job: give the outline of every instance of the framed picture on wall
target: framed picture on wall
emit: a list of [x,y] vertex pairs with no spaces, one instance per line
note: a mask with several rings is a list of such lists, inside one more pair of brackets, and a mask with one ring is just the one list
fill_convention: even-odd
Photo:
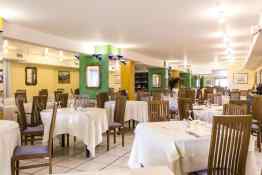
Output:
[[99,65],[94,65],[92,66],[87,66],[86,69],[86,86],[89,88],[99,88],[100,86],[100,69]]
[[3,69],[0,69],[0,83],[3,83]]
[[233,73],[233,80],[235,84],[248,84],[248,73]]
[[161,75],[159,74],[152,74],[152,87],[155,88],[160,88],[161,86]]
[[37,68],[35,67],[25,67],[25,84],[29,86],[32,85],[36,85],[37,83]]
[[63,84],[69,84],[70,82],[70,72],[68,71],[58,71],[58,83]]

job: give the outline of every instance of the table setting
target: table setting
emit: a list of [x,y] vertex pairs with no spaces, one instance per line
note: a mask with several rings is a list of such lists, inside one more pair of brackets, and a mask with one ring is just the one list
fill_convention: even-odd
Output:
[[211,123],[212,123],[213,116],[220,115],[224,114],[223,113],[223,106],[222,106],[215,104],[211,104],[207,105],[193,105],[193,107],[194,119],[204,121]]
[[[193,121],[189,121],[183,120],[185,121],[154,122],[156,123],[140,123],[135,130],[135,137],[133,145],[128,164],[130,168],[137,168],[142,166],[146,167],[151,166],[168,166],[173,171],[175,175],[183,175],[188,173],[207,169],[212,124],[206,122],[197,120]],[[250,144],[250,150],[248,154],[247,167],[246,172],[248,174],[257,172],[258,167],[256,167],[254,139],[252,138]]]

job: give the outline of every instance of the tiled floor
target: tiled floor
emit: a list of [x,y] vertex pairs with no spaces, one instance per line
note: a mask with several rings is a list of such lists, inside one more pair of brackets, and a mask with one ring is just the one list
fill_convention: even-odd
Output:
[[[122,147],[121,142],[121,138],[119,135],[117,138],[117,143],[115,144],[111,143],[110,147],[110,151],[106,152],[106,138],[103,139],[103,143],[96,147],[96,158],[87,158],[85,155],[84,145],[78,141],[74,143],[72,138],[70,138],[70,147],[63,148],[57,144],[55,144],[53,164],[53,173],[60,173],[79,172],[92,171],[90,172],[97,171],[108,170],[108,169],[112,170],[116,169],[124,170],[129,168],[127,164],[132,144],[133,139],[133,135],[131,132],[126,135],[125,140],[125,147]],[[20,174],[23,175],[44,175],[48,174],[48,167],[41,167],[43,168],[38,168],[22,170]],[[30,161],[21,161],[22,165],[33,163]],[[39,162],[42,160],[34,160]],[[111,141],[114,139],[112,137]]]
[[[61,148],[58,144],[55,148],[55,156],[53,160],[53,173],[60,173],[79,172],[83,172],[87,171],[90,172],[108,170],[124,170],[129,168],[127,164],[132,145],[133,138],[133,134],[130,132],[126,137],[126,146],[124,147],[121,146],[121,138],[119,135],[117,139],[117,144],[111,143],[111,147],[109,152],[106,151],[106,138],[103,138],[104,142],[96,148],[96,158],[86,158],[84,149],[84,145],[80,142],[76,142],[74,145],[72,138],[71,139],[69,148]],[[39,168],[24,170],[21,171],[20,175],[44,175],[48,174],[48,166],[43,168]],[[257,165],[262,168],[262,153],[256,153],[257,159]],[[25,162],[20,162],[23,164],[28,164],[32,162],[27,161]]]

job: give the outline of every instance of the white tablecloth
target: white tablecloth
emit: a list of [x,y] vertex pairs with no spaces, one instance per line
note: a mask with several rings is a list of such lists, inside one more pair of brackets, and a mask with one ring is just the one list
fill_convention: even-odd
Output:
[[[175,175],[181,175],[190,172],[207,169],[210,140],[210,135],[198,137],[188,133],[188,123],[184,121],[174,121],[170,122],[144,123],[140,123],[137,127],[135,131],[135,137],[129,161],[129,168],[138,168],[142,163],[145,167],[150,166],[169,166],[173,170]],[[255,175],[257,171],[256,162],[254,152],[254,144],[252,141],[252,151],[249,152],[247,164],[247,175]],[[204,128],[209,128],[208,125],[204,125],[202,124]],[[211,134],[211,127],[210,132]]]
[[[132,119],[140,122],[144,122],[148,121],[148,106],[147,102],[143,101],[127,101],[126,105],[125,114],[125,121],[128,121]],[[113,122],[114,113],[115,101],[109,101],[105,103],[105,107],[107,111],[109,117],[109,121]]]
[[197,120],[205,121],[211,123],[214,116],[218,115],[222,115],[223,113],[223,106],[212,105],[209,107],[208,107],[204,105],[195,105],[193,106],[194,118]]
[[20,145],[21,139],[20,135],[20,131],[18,123],[14,122],[15,121],[0,120],[0,174],[3,175],[11,175],[11,159],[14,150],[17,145]]
[[160,167],[156,167],[144,168],[140,168],[129,170],[125,169],[113,170],[106,170],[95,172],[86,172],[76,173],[58,174],[61,175],[175,175],[167,168],[169,167],[162,166]]
[[[102,143],[102,134],[108,130],[108,120],[107,115],[105,109],[95,108],[83,108],[76,110],[72,108],[62,108],[57,110],[57,115],[56,124],[55,128],[54,135],[55,136],[62,134],[69,134],[76,137],[84,142],[93,157],[95,156],[95,149],[96,145]],[[43,142],[47,143],[48,138],[51,120],[52,110],[47,110],[42,112],[41,113],[41,117],[44,127],[44,133]]]

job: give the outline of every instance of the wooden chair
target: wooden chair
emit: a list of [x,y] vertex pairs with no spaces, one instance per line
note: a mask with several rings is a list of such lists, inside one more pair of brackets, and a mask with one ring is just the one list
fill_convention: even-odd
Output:
[[112,130],[114,133],[114,145],[116,142],[116,129],[118,129],[122,136],[122,145],[124,148],[124,144],[125,128],[124,124],[125,122],[125,118],[124,120],[126,104],[127,98],[124,96],[118,96],[116,99],[114,113],[114,120],[113,122],[109,124],[109,128],[107,132],[107,151],[109,151],[110,141],[110,134]]
[[[55,104],[53,108],[53,110],[50,128],[49,133],[48,145],[46,146],[17,146],[14,151],[13,155],[11,159],[11,169],[12,175],[19,175],[19,170],[22,169],[27,169],[41,167],[45,166],[49,166],[49,174],[52,174],[52,157],[53,141],[53,137],[56,119],[57,105]],[[46,163],[42,163],[30,165],[20,166],[19,163],[20,160],[31,160],[34,159],[39,159],[48,160],[48,162]]]
[[96,95],[97,107],[100,108],[104,108],[105,106],[105,102],[109,100],[109,97],[107,92],[101,92]]
[[252,113],[251,112],[251,106],[247,100],[231,100],[230,99],[229,104],[233,104],[243,106],[246,108],[247,108],[248,114]]
[[80,95],[80,91],[78,87],[77,89],[74,90],[74,95]]
[[261,148],[262,134],[262,96],[254,96],[253,98],[252,111],[253,119],[252,130],[252,134],[256,136],[257,136],[257,146],[259,150],[259,152],[261,152]]
[[37,126],[42,124],[40,113],[42,110],[46,109],[47,103],[47,98],[49,97],[45,96],[34,96],[33,99],[32,109],[31,116],[31,122],[32,126]]
[[65,108],[67,107],[68,99],[68,95],[69,97],[68,93],[57,93],[55,97],[55,101],[59,103],[60,107]]
[[240,100],[240,92],[238,91],[231,91],[230,94],[230,100]]
[[169,120],[169,103],[168,101],[152,100],[154,101],[149,101],[148,103],[149,119],[150,122],[162,121],[166,121]]
[[39,96],[48,96],[48,89],[41,89],[39,92]]
[[248,113],[247,107],[242,105],[241,107],[241,105],[231,104],[224,104],[223,107],[223,115],[247,115]]
[[18,103],[19,102],[17,101],[22,100],[26,103],[27,103],[27,99],[26,90],[17,90],[14,95],[15,95],[15,101],[17,105]]
[[193,114],[193,104],[192,99],[188,98],[178,98],[178,111],[180,120],[188,119],[189,118],[189,114],[193,120],[194,117]]
[[215,175],[219,174],[228,175],[245,175],[245,171],[246,163],[250,138],[251,124],[252,119],[251,116],[245,116],[215,116],[213,120],[213,124],[212,131],[210,147],[209,151],[208,168],[208,175]]
[[248,95],[248,90],[240,90],[239,94],[240,92],[240,96],[247,97]]
[[55,102],[59,102],[59,95],[63,93],[62,91],[54,91]]
[[38,136],[42,137],[44,132],[44,130],[43,126],[39,125],[34,127],[28,126],[27,121],[27,117],[24,108],[24,102],[23,100],[19,100],[18,103],[17,108],[18,106],[17,120],[19,124],[20,128],[21,136],[21,140],[25,142],[25,145],[27,145],[28,139],[29,137],[32,145],[34,144],[34,140],[36,136]]
[[152,100],[161,100],[161,92],[151,92],[152,98]]

